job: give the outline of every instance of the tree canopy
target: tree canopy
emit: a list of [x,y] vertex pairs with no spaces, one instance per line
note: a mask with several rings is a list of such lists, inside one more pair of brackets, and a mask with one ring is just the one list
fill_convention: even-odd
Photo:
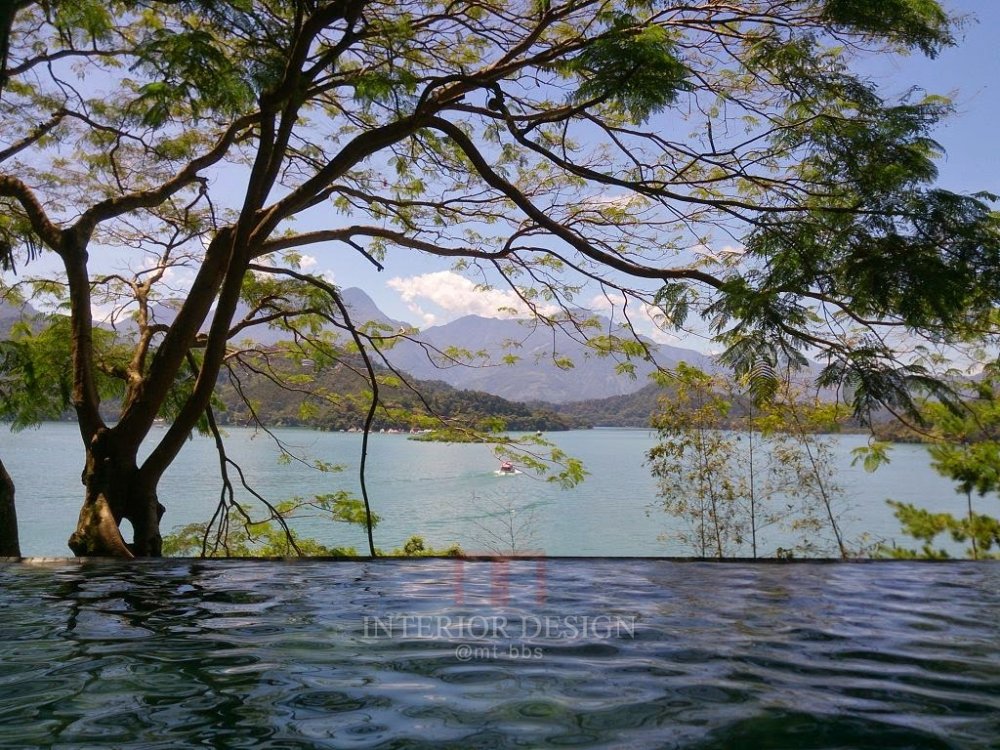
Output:
[[[924,404],[922,413],[925,430],[919,437],[927,443],[932,466],[937,472],[955,483],[955,490],[966,497],[966,512],[964,516],[928,510],[911,503],[888,500],[905,533],[923,542],[919,550],[892,546],[881,551],[888,556],[906,558],[918,557],[947,558],[950,554],[946,550],[934,547],[937,537],[947,532],[953,542],[970,543],[965,553],[973,559],[997,557],[994,547],[1000,548],[1000,520],[994,515],[977,511],[974,506],[985,499],[995,502],[1000,488],[1000,443],[997,432],[1000,425],[997,367],[987,367],[975,382],[965,384],[961,410],[951,410],[941,403],[931,402]],[[933,501],[941,498],[927,498]]]
[[[766,392],[780,366],[820,361],[819,383],[846,390],[857,409],[910,406],[912,389],[936,385],[932,352],[993,336],[1000,289],[1000,226],[987,194],[963,195],[936,188],[934,125],[951,110],[947,99],[914,91],[891,100],[852,66],[860,55],[887,52],[933,55],[954,41],[955,23],[934,0],[750,0],[741,3],[610,0],[436,2],[359,0],[19,0],[0,13],[0,259],[9,271],[6,298],[44,296],[70,313],[69,393],[87,452],[85,504],[71,545],[77,553],[160,554],[158,480],[199,420],[208,423],[219,374],[256,347],[240,343],[257,325],[287,329],[289,349],[321,366],[346,357],[369,377],[377,401],[380,352],[411,331],[388,331],[352,320],[334,285],[300,267],[303,249],[356,254],[381,269],[405,253],[445,258],[483,285],[511,289],[540,324],[562,327],[609,355],[654,356],[647,344],[606,336],[576,304],[581,293],[604,293],[628,326],[631,302],[646,305],[665,327],[693,327],[721,342],[725,362]],[[106,377],[119,382],[121,410],[111,422],[100,412]],[[138,447],[160,415],[171,423],[148,457],[138,462]],[[95,331],[95,309],[109,315],[121,333],[109,351]],[[31,274],[40,256],[58,258],[59,273]],[[127,546],[116,528],[127,517],[137,535]],[[180,269],[192,274],[183,290],[172,286]]]

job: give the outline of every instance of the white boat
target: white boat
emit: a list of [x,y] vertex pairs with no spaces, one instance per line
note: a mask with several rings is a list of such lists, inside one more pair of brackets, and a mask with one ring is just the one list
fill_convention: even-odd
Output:
[[499,476],[508,476],[517,475],[522,473],[514,467],[513,463],[509,461],[502,461],[499,468],[494,473]]

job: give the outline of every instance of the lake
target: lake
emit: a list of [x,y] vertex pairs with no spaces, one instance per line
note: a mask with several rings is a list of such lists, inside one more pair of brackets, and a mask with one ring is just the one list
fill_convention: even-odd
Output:
[[930,562],[723,564],[653,560],[556,560],[538,561],[387,560],[368,562],[279,562],[170,560],[0,564],[0,748],[15,750],[171,750],[188,746],[227,750],[307,750],[361,748],[440,750],[528,748],[831,750],[989,750],[1000,736],[1000,566],[981,562]]
[[[384,520],[375,530],[377,547],[388,550],[400,546],[410,535],[419,534],[435,547],[458,543],[468,551],[488,552],[513,524],[517,529],[516,547],[556,556],[687,556],[693,551],[669,536],[680,522],[653,508],[657,486],[644,463],[645,452],[655,444],[655,433],[646,430],[598,429],[546,435],[568,454],[582,459],[591,475],[575,489],[563,490],[528,473],[515,476],[496,476],[497,462],[487,445],[422,443],[394,433],[371,436],[368,478],[373,508]],[[0,453],[16,484],[22,552],[27,556],[65,556],[82,497],[82,450],[75,424],[50,423],[34,430],[0,433]],[[864,435],[833,436],[845,498],[838,508],[846,537],[852,541],[893,540],[903,546],[918,546],[903,536],[884,499],[891,498],[958,514],[964,513],[964,498],[930,467],[925,448],[917,445],[898,445],[889,463],[873,475],[851,466],[850,449],[865,443]],[[228,429],[229,454],[243,465],[249,481],[271,501],[344,489],[358,493],[357,476],[361,435],[280,428],[276,433],[295,453],[346,467],[340,474],[323,473],[297,463],[279,463],[274,443],[266,435],[243,428]],[[209,519],[219,497],[218,458],[211,439],[194,437],[162,480],[160,499],[167,508],[163,530]],[[364,530],[314,517],[298,522],[303,533],[330,545],[348,545],[366,551]],[[760,553],[771,556],[778,546],[791,546],[795,538],[772,528],[762,536]],[[828,536],[819,540],[832,553]]]

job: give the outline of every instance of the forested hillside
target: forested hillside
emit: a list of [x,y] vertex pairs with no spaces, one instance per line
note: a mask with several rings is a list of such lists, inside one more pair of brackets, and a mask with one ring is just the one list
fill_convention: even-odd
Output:
[[669,393],[661,385],[650,383],[634,393],[601,399],[571,402],[553,406],[560,416],[574,423],[592,426],[625,427],[649,427],[652,416],[656,413],[659,400]]
[[[371,402],[371,392],[364,377],[348,361],[317,373],[289,361],[279,361],[266,367],[261,363],[234,368],[223,379],[219,392],[224,409],[218,417],[225,424],[252,424],[257,419],[267,426],[302,426],[325,430],[357,430],[362,428]],[[439,381],[406,381],[382,371],[379,386],[379,405],[372,425],[373,429],[413,430],[464,427],[497,431],[546,431],[570,429],[584,424],[569,416],[558,414],[548,405],[528,406],[482,392],[458,390]]]

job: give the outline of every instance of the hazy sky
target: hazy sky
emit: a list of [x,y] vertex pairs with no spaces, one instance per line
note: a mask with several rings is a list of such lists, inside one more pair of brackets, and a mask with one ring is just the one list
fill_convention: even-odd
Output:
[[[934,133],[948,154],[940,165],[940,184],[947,188],[963,192],[981,190],[1000,193],[1000,148],[997,144],[997,124],[1000,118],[1000,0],[945,0],[946,7],[953,13],[975,16],[960,30],[959,46],[944,51],[935,61],[917,55],[904,58],[886,58],[865,62],[864,71],[881,86],[887,96],[901,95],[915,85],[934,93],[953,96],[957,113]],[[337,245],[307,247],[305,269],[322,274],[344,287],[357,286],[366,290],[387,315],[425,327],[472,313],[485,315],[508,302],[499,292],[487,296],[475,289],[474,284],[449,273],[447,261],[421,256],[412,251],[390,252],[385,271],[379,273],[358,254]],[[49,264],[47,259],[26,271],[39,273]],[[331,220],[328,207],[321,219],[325,223]],[[305,218],[298,228],[303,230],[312,222]],[[338,223],[346,220],[340,215],[332,220]],[[181,288],[185,280],[177,279]]]
[[945,0],[945,6],[954,13],[974,15],[977,20],[969,22],[960,32],[959,45],[946,50],[934,60],[913,56],[876,66],[881,74],[874,77],[889,92],[901,92],[911,85],[920,85],[929,92],[953,95],[957,113],[936,132],[937,140],[947,149],[948,157],[941,165],[941,184],[953,190],[989,190],[1000,193],[1000,146],[997,139],[997,124],[1000,119],[1000,0]]
[[[961,192],[984,190],[1000,193],[1000,148],[997,124],[1000,118],[1000,0],[945,0],[945,5],[952,13],[975,16],[960,31],[959,46],[946,50],[933,61],[918,55],[903,58],[887,57],[867,63],[864,68],[888,96],[901,95],[916,85],[928,92],[953,96],[956,108],[954,116],[939,127],[934,135],[948,153],[940,165],[940,185]],[[336,256],[337,260],[329,269],[339,285],[363,287],[388,315],[420,325],[445,322],[468,313],[483,314],[484,298],[458,279],[450,285],[441,273],[442,265],[431,268],[432,260],[391,257],[385,272],[379,273],[361,263],[348,262],[341,252],[317,251],[318,268],[326,268],[326,259]]]

